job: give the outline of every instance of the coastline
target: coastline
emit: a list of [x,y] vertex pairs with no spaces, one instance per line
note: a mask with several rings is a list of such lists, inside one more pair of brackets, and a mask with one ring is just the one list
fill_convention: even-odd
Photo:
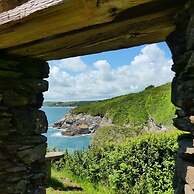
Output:
[[[91,136],[92,138],[93,134],[83,134],[71,136],[67,136],[63,135],[61,133],[61,132],[65,130],[62,129],[59,129],[55,127],[50,126],[52,127],[50,127],[49,125],[49,128],[56,131],[56,133],[60,133],[60,134],[62,135],[57,136],[58,137],[71,138],[75,138],[87,136]],[[51,136],[56,137],[53,133],[53,135]]]
[[62,135],[65,136],[74,136],[91,135],[95,133],[97,129],[103,127],[103,126],[112,125],[112,121],[109,119],[104,118],[106,117],[96,116],[92,116],[88,114],[81,113],[77,114],[70,112],[66,114],[65,114],[63,118],[53,123],[52,128],[54,128],[61,132]]
[[66,108],[73,109],[77,107],[78,106],[46,106],[46,105],[41,108]]
[[54,122],[64,117],[64,115],[68,113],[71,109],[64,107],[48,107],[44,106],[41,110],[43,110],[46,114],[49,125],[47,133],[44,134],[47,138],[48,149],[52,150],[53,149],[64,151],[67,150],[70,152],[87,149],[91,144],[91,136],[82,136],[70,137],[62,136],[60,131],[56,128],[52,129],[54,128],[52,126]]
[[[64,119],[65,115],[69,115],[73,113],[69,112],[67,113],[65,113],[63,118],[60,119],[51,123],[50,122],[48,128],[49,128],[56,131],[57,132],[58,130],[58,134],[59,133],[62,135],[58,135],[58,137],[73,138],[75,138],[87,136],[91,136],[94,134],[92,133],[79,134],[73,135],[65,135],[62,133],[64,133],[68,130],[61,128],[59,128],[54,126],[56,122],[60,122],[64,120],[62,119]],[[43,108],[47,108],[51,109],[56,108],[63,109],[63,108],[65,109],[66,108],[71,110],[77,107],[75,106],[43,106]],[[54,136],[55,138],[55,135],[51,135]]]

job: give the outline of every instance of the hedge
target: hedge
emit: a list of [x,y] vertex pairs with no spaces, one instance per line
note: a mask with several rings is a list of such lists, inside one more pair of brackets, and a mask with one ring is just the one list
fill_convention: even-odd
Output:
[[135,138],[129,138],[126,142],[119,145],[110,144],[103,147],[91,147],[89,150],[81,152],[76,152],[73,154],[66,153],[64,159],[55,165],[58,169],[64,167],[72,171],[76,175],[92,182],[95,184],[101,183],[114,189],[117,194],[156,194],[173,193],[172,183],[174,171],[175,157],[178,145],[177,144],[177,132],[159,133],[142,135]]

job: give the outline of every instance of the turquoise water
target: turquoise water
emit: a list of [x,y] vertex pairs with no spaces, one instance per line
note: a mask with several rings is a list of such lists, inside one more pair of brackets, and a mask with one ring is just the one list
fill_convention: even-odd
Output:
[[[46,135],[48,139],[48,148],[51,149],[55,148],[62,151],[65,150],[67,150],[71,152],[73,151],[87,149],[90,144],[91,140],[91,138],[92,137],[88,136],[68,137],[62,136],[59,130],[55,129],[56,128],[49,127],[48,132]],[[42,110],[45,111],[46,114],[48,119],[49,125],[53,124],[56,121],[62,118],[63,118],[64,115],[69,112],[70,108],[66,107],[43,107]]]

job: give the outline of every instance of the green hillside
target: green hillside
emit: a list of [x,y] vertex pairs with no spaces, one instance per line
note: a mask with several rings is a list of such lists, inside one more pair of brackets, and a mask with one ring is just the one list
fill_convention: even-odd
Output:
[[171,126],[172,120],[173,115],[174,117],[175,108],[171,102],[171,84],[170,83],[157,87],[149,87],[143,91],[138,93],[134,93],[114,98],[110,99],[82,105],[73,110],[75,114],[76,113],[87,113],[96,116],[96,115],[105,116],[108,118],[112,119],[113,123],[120,126],[130,125],[131,127],[140,125],[144,124],[151,118],[158,124],[162,124],[166,126]]
[[[66,152],[63,160],[53,165],[56,170],[61,171],[65,174],[66,171],[70,172],[77,178],[89,181],[96,189],[98,185],[102,185],[115,194],[168,194],[173,193],[172,178],[173,180],[175,162],[174,161],[177,151],[177,138],[180,132],[171,130],[160,133],[146,130],[143,127],[147,125],[148,120],[151,118],[155,123],[164,125],[170,129],[172,128],[172,119],[174,116],[175,108],[171,102],[171,85],[167,84],[159,87],[149,87],[143,91],[138,93],[122,96],[107,100],[95,102],[89,104],[81,105],[72,111],[75,113],[87,113],[93,115],[105,116],[112,119],[115,125],[97,129],[92,139],[92,144],[88,150],[71,153]],[[88,193],[98,194],[98,190],[94,189]],[[108,192],[100,190],[100,193],[108,194]],[[88,191],[87,186],[84,190]]]

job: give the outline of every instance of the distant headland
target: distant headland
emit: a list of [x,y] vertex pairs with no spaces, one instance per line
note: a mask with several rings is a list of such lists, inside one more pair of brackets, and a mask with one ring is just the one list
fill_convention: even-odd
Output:
[[65,101],[67,102],[59,101],[45,101],[43,104],[43,106],[48,107],[68,107],[66,106],[71,107],[76,107],[81,105],[88,104],[94,102],[98,102],[96,101]]

